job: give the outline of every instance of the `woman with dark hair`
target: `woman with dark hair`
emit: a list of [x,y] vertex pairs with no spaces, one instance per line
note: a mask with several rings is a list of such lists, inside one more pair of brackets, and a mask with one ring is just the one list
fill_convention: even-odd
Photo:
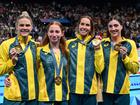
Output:
[[42,46],[38,48],[37,59],[38,57],[38,70],[39,88],[39,97],[38,99],[39,103],[37,104],[42,105],[68,105],[68,101],[67,103],[69,93],[68,92],[68,83],[67,79],[68,75],[67,76],[68,70],[68,54],[66,48],[66,44],[64,34],[64,29],[60,23],[55,21],[53,22],[52,22],[48,25],[46,35],[41,45]]
[[102,71],[103,90],[103,105],[129,105],[130,103],[129,91],[130,87],[129,75],[132,73],[136,74],[139,68],[138,57],[138,56],[135,42],[133,40],[127,39],[124,37],[126,35],[122,32],[123,28],[123,25],[119,16],[114,16],[109,19],[108,26],[109,37],[104,39],[103,38],[102,45],[104,51],[105,67],[105,68],[103,72]]
[[104,63],[102,47],[101,48],[100,43],[95,43],[98,44],[94,46],[93,44],[95,44],[93,40],[94,37],[93,32],[93,21],[91,17],[87,16],[84,16],[80,18],[80,19],[77,26],[77,38],[69,40],[68,40],[67,44],[68,44],[70,64],[69,67],[70,68],[69,72],[69,76],[70,94],[69,105],[96,105],[97,83],[97,79],[96,75],[97,73],[101,73],[104,67]]

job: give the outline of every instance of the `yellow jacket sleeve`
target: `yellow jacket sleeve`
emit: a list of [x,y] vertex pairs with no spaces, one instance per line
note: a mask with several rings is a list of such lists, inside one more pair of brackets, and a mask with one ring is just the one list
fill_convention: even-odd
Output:
[[138,56],[137,49],[134,41],[131,41],[132,49],[129,55],[127,56],[126,57],[123,61],[126,68],[126,70],[130,71],[132,73],[137,73],[139,69]]
[[0,75],[6,74],[7,73],[11,71],[14,66],[11,59],[10,60],[9,53],[9,47],[6,43],[2,43],[0,46]]
[[97,73],[101,74],[102,70],[103,72],[104,66],[104,56],[102,46],[100,44],[100,49],[96,50],[95,51],[95,59],[94,64],[95,62],[95,68]]

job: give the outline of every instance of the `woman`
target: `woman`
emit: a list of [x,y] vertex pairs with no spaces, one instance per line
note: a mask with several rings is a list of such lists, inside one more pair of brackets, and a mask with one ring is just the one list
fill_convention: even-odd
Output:
[[42,44],[42,47],[38,48],[38,52],[37,56],[39,65],[38,73],[39,85],[39,95],[38,102],[39,100],[39,105],[68,105],[68,101],[67,103],[68,97],[68,86],[67,82],[68,64],[68,55],[66,49],[66,45],[64,35],[64,29],[60,23],[55,21],[51,23],[50,23],[47,28],[46,36]]
[[129,105],[130,103],[130,99],[129,94],[130,84],[129,77],[130,73],[137,73],[137,72],[139,68],[138,60],[138,56],[136,46],[134,41],[129,39],[127,39],[123,36],[125,35],[122,30],[123,30],[123,25],[121,21],[120,17],[116,16],[112,16],[114,17],[111,17],[108,24],[109,38],[105,38],[102,42],[103,50],[104,50],[105,64],[105,69],[102,74],[103,86],[103,101],[104,99],[103,105]]
[[[77,30],[77,38],[69,40],[67,43],[69,51],[70,63],[69,68],[70,66],[69,75],[70,94],[70,98],[69,105],[96,105],[97,84],[97,79],[96,75],[97,73],[101,73],[104,67],[104,63],[103,54],[102,48],[99,42],[97,45],[93,46],[94,41],[92,39],[95,37],[91,34],[93,34],[93,21],[91,17],[87,16],[83,16],[82,18],[81,16],[79,23],[78,21]],[[100,59],[100,63],[99,61]]]
[[29,35],[32,29],[33,24],[31,19],[27,12],[24,12],[17,18],[16,25],[17,36],[13,38],[7,40],[3,42],[0,46],[0,70],[0,75],[2,75],[8,73],[8,76],[10,80],[11,84],[9,87],[5,87],[4,92],[4,105],[37,105],[38,87],[37,73],[36,58],[36,47],[35,42],[31,40],[31,36]]

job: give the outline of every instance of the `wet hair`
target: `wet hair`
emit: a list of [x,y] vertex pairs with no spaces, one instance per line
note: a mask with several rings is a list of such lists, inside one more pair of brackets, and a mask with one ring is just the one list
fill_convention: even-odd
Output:
[[80,17],[80,18],[77,24],[76,29],[76,33],[79,33],[79,29],[78,31],[80,23],[83,18],[86,18],[90,20],[91,29],[89,33],[91,35],[93,35],[93,32],[94,26],[92,17],[88,16],[84,16]]
[[23,11],[21,15],[20,14],[16,21],[15,25],[17,28],[19,20],[23,18],[26,18],[30,20],[31,21],[31,25],[33,25],[33,22],[27,11]]
[[[125,33],[123,25],[124,25],[122,20],[120,16],[116,15],[115,15],[111,17],[109,17],[108,23],[108,25],[110,21],[114,20],[118,21],[121,26],[122,24],[123,29],[122,27],[121,33],[121,36],[125,37],[126,36]],[[109,31],[107,29],[107,36],[110,37],[111,37],[111,35]]]
[[[47,34],[49,29],[51,25],[58,25],[60,28],[62,33],[63,32],[64,34],[64,28],[60,22],[54,21],[52,22],[50,22],[47,26],[46,30],[47,30],[45,34],[45,36],[42,42],[41,41],[41,46],[43,46],[49,44],[50,40],[49,42],[49,38]],[[68,53],[66,49],[66,40],[65,36],[62,36],[60,40],[60,45],[59,46],[62,52],[66,57],[68,60]]]

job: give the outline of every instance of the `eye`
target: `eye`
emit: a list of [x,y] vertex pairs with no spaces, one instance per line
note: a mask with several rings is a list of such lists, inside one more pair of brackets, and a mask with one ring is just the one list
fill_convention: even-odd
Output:
[[84,23],[79,23],[82,25],[84,25]]
[[48,32],[52,33],[55,31],[51,30]]
[[90,24],[86,24],[86,26],[90,26]]
[[118,24],[114,24],[114,27],[118,27],[119,25]]
[[110,28],[112,28],[112,25],[107,26]]
[[110,25],[107,27],[111,28],[114,27],[118,27],[120,25],[117,24],[113,24],[115,25]]
[[54,31],[57,33],[60,33],[60,31],[58,30]]
[[26,27],[30,27],[31,25],[30,24],[26,24]]
[[24,27],[24,24],[19,24],[20,27]]
[[29,24],[19,24],[20,27],[24,27],[24,26],[28,27],[32,26]]

